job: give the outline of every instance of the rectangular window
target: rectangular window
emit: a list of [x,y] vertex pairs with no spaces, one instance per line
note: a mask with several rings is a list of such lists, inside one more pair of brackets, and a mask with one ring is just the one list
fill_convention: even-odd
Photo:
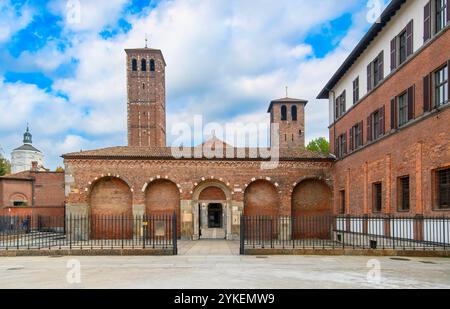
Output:
[[346,110],[346,91],[344,91],[340,96],[336,98],[336,103],[335,101],[336,106],[335,107],[336,115],[336,119],[340,118],[341,116],[345,114]]
[[353,104],[356,104],[359,100],[359,77],[357,77],[353,82]]
[[406,30],[400,34],[398,38],[399,42],[399,65],[406,61],[407,57],[407,35]]
[[434,106],[438,107],[448,103],[449,99],[448,73],[448,66],[446,66],[441,69],[435,72],[434,75]]
[[406,177],[400,177],[398,180],[398,210],[401,211],[409,211],[410,209],[410,180],[409,176],[404,176]]
[[353,126],[351,130],[350,131],[350,148],[352,151],[357,149],[363,146],[363,123],[361,120],[361,122]]
[[370,63],[367,68],[367,90],[370,91],[376,87],[384,78],[384,51],[382,51],[377,57],[377,58]]
[[447,21],[447,0],[435,0],[435,31],[436,33],[440,31],[446,27]]
[[381,212],[382,210],[382,184],[380,183],[377,183],[373,184],[373,211],[376,212]]
[[341,158],[345,156],[347,152],[347,147],[346,134],[341,134],[336,140],[336,150],[335,148],[336,156],[339,158]]
[[441,170],[437,172],[437,183],[438,209],[450,209],[450,168],[446,168],[448,169]]
[[408,97],[406,92],[398,97],[398,126],[402,126],[408,122]]
[[346,212],[346,192],[345,190],[341,190],[340,193],[339,203],[340,203],[339,213],[341,214],[345,214]]

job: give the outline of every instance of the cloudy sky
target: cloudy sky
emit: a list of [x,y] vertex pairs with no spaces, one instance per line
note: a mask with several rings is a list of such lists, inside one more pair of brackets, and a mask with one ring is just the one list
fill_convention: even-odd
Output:
[[[0,0],[0,147],[7,158],[13,149],[20,146],[26,123],[30,123],[35,146],[46,154],[46,166],[52,169],[62,164],[61,154],[69,152],[126,144],[126,103],[125,48],[145,47],[144,37],[148,34],[150,47],[162,50],[167,62],[167,99],[168,134],[172,125],[201,114],[206,121],[223,122],[268,122],[267,108],[270,100],[285,96],[285,86],[289,86],[289,96],[310,100],[306,112],[306,140],[327,135],[328,115],[327,101],[314,100],[318,93],[371,25],[367,17],[378,4],[385,5],[387,0],[170,0],[79,0]],[[168,135],[169,143],[176,137]]]

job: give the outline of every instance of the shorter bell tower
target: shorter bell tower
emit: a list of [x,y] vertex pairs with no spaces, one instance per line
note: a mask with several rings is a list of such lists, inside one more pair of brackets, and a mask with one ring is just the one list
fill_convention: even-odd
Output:
[[[271,136],[277,134],[279,138],[279,148],[288,148],[297,149],[305,148],[305,127],[304,110],[308,101],[299,99],[287,98],[284,98],[271,101],[268,111],[271,116]],[[274,147],[277,145],[273,145],[273,140],[271,140],[271,146]]]

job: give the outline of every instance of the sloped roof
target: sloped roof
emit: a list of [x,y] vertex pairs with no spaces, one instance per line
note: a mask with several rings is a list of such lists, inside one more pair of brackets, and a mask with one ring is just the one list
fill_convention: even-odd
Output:
[[41,152],[41,151],[37,149],[33,146],[30,144],[25,144],[15,149],[14,150],[14,151],[18,150],[33,151],[37,152]]
[[[86,159],[90,158],[97,159],[115,159],[113,158],[125,159],[129,158],[136,159],[160,159],[173,160],[178,158],[174,156],[172,148],[167,147],[161,148],[120,146],[94,150],[69,153],[62,156],[65,159]],[[200,147],[186,147],[177,149],[188,155],[182,159],[193,160],[263,160],[267,158],[257,148],[223,148],[220,157],[214,155],[210,157],[206,154],[202,152],[200,157],[194,156]],[[333,160],[333,157],[316,152],[309,151],[305,149],[289,149],[280,149],[280,160]],[[226,155],[232,153],[231,157]],[[208,147],[205,149],[213,149]]]
[[382,13],[378,21],[373,24],[373,25],[366,34],[357,45],[340,67],[323,89],[316,98],[318,99],[329,99],[329,93],[355,62],[363,52],[367,49],[370,44],[384,28],[401,7],[407,0],[392,0],[390,3]]

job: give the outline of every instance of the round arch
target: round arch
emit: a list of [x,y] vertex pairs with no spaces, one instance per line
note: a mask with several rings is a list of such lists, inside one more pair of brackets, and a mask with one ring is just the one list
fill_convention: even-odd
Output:
[[[133,228],[131,220],[126,220],[132,217],[132,192],[128,184],[120,178],[110,176],[106,176],[96,180],[91,186],[89,194],[89,202],[91,218],[91,238],[96,239],[131,239],[133,235]],[[119,217],[123,219],[126,224],[118,226],[111,223]]]
[[244,193],[244,215],[249,216],[254,216],[258,215],[267,216],[277,216],[279,207],[279,199],[278,192],[276,186],[267,180],[261,179],[254,181],[247,186]]
[[321,179],[313,178],[309,178],[302,181],[296,185],[292,193],[291,201],[292,217],[307,216],[315,216],[332,215],[332,191],[328,184]]
[[[229,188],[226,184],[219,180],[210,179],[212,180],[206,180],[197,185],[194,189],[192,195],[192,201],[198,201],[205,200],[209,197],[219,196],[222,200],[230,201],[232,198],[231,190]],[[216,190],[220,188],[220,191]],[[225,197],[225,199],[222,198]]]

